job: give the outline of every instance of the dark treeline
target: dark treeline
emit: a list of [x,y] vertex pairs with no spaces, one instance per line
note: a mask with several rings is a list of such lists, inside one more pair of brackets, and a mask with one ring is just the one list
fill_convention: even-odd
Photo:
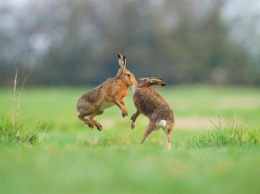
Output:
[[0,6],[0,85],[12,85],[16,68],[19,67],[19,77],[24,77],[32,71],[26,85],[78,85],[97,84],[116,74],[118,66],[116,53],[121,52],[127,57],[127,67],[135,74],[136,78],[150,76],[159,76],[163,78],[170,84],[202,83],[227,85],[260,85],[260,78],[259,61],[251,58],[246,48],[234,41],[229,33],[231,24],[223,21],[222,9],[225,5],[225,1],[217,0],[206,1],[200,0],[181,0],[169,1],[165,0],[101,1],[90,0],[86,1],[80,0],[53,0],[38,1],[28,0],[27,3],[14,7],[7,4]]

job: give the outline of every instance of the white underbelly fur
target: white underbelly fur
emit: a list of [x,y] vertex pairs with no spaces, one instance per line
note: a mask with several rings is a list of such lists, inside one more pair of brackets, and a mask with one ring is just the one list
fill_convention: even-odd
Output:
[[112,102],[107,102],[105,103],[104,103],[100,106],[100,110],[104,110],[113,106],[115,104]]

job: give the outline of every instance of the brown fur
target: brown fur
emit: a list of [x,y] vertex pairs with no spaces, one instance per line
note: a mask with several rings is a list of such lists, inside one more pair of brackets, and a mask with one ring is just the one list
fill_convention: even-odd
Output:
[[104,110],[116,104],[122,111],[122,116],[124,117],[128,115],[127,107],[125,106],[124,99],[130,92],[129,86],[135,86],[136,82],[134,75],[130,71],[126,69],[126,61],[123,55],[119,53],[118,56],[120,68],[117,74],[114,78],[109,79],[100,85],[86,93],[81,96],[77,103],[77,109],[79,113],[78,118],[86,124],[92,129],[95,125],[98,130],[102,131],[102,125],[93,117],[103,114]]
[[[136,113],[131,116],[132,123],[131,128],[134,129],[135,127],[135,122],[137,118],[140,114],[143,114],[149,118],[150,122],[146,129],[141,143],[143,143],[149,134],[153,131],[161,128],[165,131],[167,139],[167,145],[170,150],[171,144],[170,142],[172,130],[174,126],[174,115],[173,111],[170,107],[166,100],[157,92],[151,87],[153,85],[164,86],[167,84],[160,78],[150,77],[152,78],[140,78],[137,83],[133,98],[135,106],[137,109]],[[160,121],[165,122],[166,120],[166,125],[162,127],[159,123]]]

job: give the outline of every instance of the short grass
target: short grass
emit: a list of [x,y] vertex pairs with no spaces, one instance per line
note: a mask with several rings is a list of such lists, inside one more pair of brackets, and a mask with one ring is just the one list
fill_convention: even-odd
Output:
[[[20,102],[20,109],[15,111],[15,127],[12,126],[13,110],[12,98],[13,94],[12,88],[0,88],[0,173],[0,193],[115,193],[259,193],[260,170],[259,166],[260,160],[260,131],[260,90],[256,88],[230,88],[199,86],[182,87],[172,87],[158,88],[174,109],[176,118],[176,126],[173,132],[172,143],[172,150],[168,151],[165,147],[165,137],[163,131],[158,131],[151,134],[143,146],[138,145],[148,121],[143,115],[137,121],[137,126],[135,130],[130,129],[130,117],[135,111],[132,102],[131,95],[125,100],[130,114],[127,118],[122,118],[120,110],[116,107],[110,108],[102,115],[97,117],[104,129],[101,133],[95,129],[90,129],[78,121],[75,107],[77,99],[89,88],[24,88]],[[178,120],[191,122],[189,126],[178,124]],[[206,128],[202,125],[201,121],[209,122],[210,127]]]

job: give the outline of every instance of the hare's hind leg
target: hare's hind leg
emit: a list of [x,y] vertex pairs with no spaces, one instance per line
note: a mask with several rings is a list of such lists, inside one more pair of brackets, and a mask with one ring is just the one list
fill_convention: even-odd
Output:
[[171,141],[170,143],[171,139],[171,133],[172,131],[171,130],[167,130],[166,132],[165,130],[166,137],[167,147],[169,151],[171,148]]
[[94,127],[94,123],[90,120],[84,117],[86,116],[82,115],[78,115],[78,118],[86,124],[89,126],[87,127],[93,128]]
[[104,111],[100,110],[97,111],[97,112],[90,117],[90,119],[92,122],[96,127],[99,131],[102,131],[102,125],[94,118],[95,116],[103,114]]
[[147,127],[142,140],[141,143],[142,144],[143,144],[148,135],[153,131],[156,127],[155,123],[150,122],[148,126]]

